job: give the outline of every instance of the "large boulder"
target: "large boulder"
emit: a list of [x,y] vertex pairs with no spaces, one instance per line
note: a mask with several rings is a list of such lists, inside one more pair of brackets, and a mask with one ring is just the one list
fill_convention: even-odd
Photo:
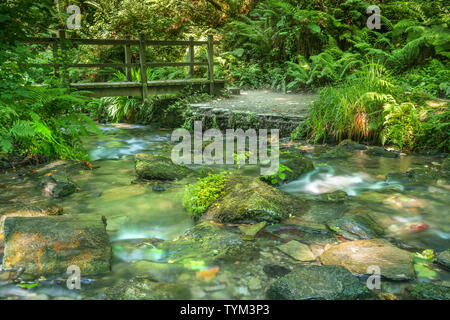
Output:
[[54,215],[60,215],[63,213],[63,209],[61,207],[54,205],[48,205],[41,208],[23,208],[23,209],[7,213],[0,216],[0,256],[4,255],[3,254],[4,242],[4,223],[6,218],[11,217],[38,217]]
[[243,176],[230,176],[226,178],[224,185],[224,192],[207,210],[202,216],[202,220],[213,220],[221,222],[259,222],[266,221],[272,223],[278,222],[286,218],[291,214],[294,215],[302,211],[305,206],[305,202],[295,198],[267,184],[256,178],[251,178]]
[[143,179],[152,180],[176,180],[181,179],[194,172],[192,170],[184,166],[173,163],[170,158],[158,155],[140,153],[140,154],[135,155],[135,166],[136,172],[139,178]]
[[111,265],[111,248],[108,236],[106,232],[106,220],[103,216],[73,215],[69,216],[31,217],[8,217],[4,223],[5,245],[3,263],[3,269],[14,269],[23,268],[26,275],[37,276],[48,274],[65,274],[69,266],[74,265],[79,266],[82,276],[109,272]]
[[320,257],[321,262],[325,265],[334,265],[343,266],[353,273],[358,275],[371,274],[367,267],[376,266],[380,268],[381,275],[386,278],[393,280],[398,280],[415,279],[415,274],[413,264],[413,255],[407,251],[397,248],[384,239],[369,239],[365,240],[361,240],[345,242],[332,247],[325,251]]
[[354,276],[345,268],[333,266],[320,266],[312,265],[310,266],[302,266],[297,268],[286,275],[281,277],[274,281],[267,291],[267,295],[269,299],[286,300],[309,300],[313,299],[330,300],[343,300],[363,298],[368,294],[368,289],[361,283],[358,278]]

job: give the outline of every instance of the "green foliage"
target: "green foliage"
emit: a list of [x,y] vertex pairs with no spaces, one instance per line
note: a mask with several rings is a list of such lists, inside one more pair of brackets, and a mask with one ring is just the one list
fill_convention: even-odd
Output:
[[439,102],[436,107],[431,107],[419,101],[412,101],[395,84],[396,80],[380,64],[372,64],[356,74],[356,77],[337,87],[326,87],[319,92],[318,98],[312,106],[308,117],[305,123],[301,123],[293,133],[293,138],[298,138],[306,135],[316,141],[340,141],[344,139],[349,139],[380,144],[391,144],[405,150],[411,150],[425,148],[434,148],[446,151],[450,147],[448,142],[450,115],[447,102]]
[[315,142],[330,139],[335,141],[339,141],[343,139],[351,139],[357,141],[363,139],[375,142],[379,142],[379,134],[382,128],[382,107],[386,103],[395,101],[391,94],[393,91],[393,85],[387,71],[380,65],[376,64],[372,64],[367,67],[358,73],[357,77],[338,87],[327,87],[320,91],[317,101],[312,105],[307,122],[309,129],[309,134]]
[[290,168],[280,163],[279,164],[278,172],[275,173],[271,175],[267,175],[263,176],[263,180],[265,181],[269,181],[272,185],[276,185],[283,182],[286,178],[286,172],[294,172]]
[[224,185],[228,172],[222,172],[218,174],[210,174],[203,178],[199,178],[197,183],[186,186],[185,194],[183,200],[183,206],[188,212],[192,213],[193,217],[197,219],[206,211],[211,204],[223,194],[224,190]]
[[81,92],[74,93],[64,88],[53,88],[46,86],[32,86],[33,75],[32,71],[24,70],[20,63],[25,61],[35,55],[26,46],[2,44],[0,48],[0,58],[3,62],[0,67],[0,151],[9,155],[34,156],[44,156],[51,158],[57,156],[67,159],[86,159],[87,155],[81,145],[80,137],[91,131],[97,131],[96,127],[92,120],[82,113],[88,102]]

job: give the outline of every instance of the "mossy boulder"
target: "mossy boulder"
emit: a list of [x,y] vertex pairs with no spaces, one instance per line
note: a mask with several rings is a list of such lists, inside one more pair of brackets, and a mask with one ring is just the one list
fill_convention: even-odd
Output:
[[328,226],[333,230],[339,233],[346,238],[352,240],[365,239],[376,238],[380,236],[384,235],[384,231],[369,215],[362,213],[357,214],[353,214],[345,216],[334,222],[329,223]]
[[448,287],[427,283],[421,283],[419,284],[414,284],[410,293],[412,297],[422,300],[450,300],[450,288]]
[[269,299],[284,300],[309,300],[313,299],[328,300],[343,300],[363,298],[369,294],[367,287],[362,284],[357,277],[353,276],[349,271],[342,267],[332,266],[319,266],[314,265],[298,267],[286,275],[281,277],[274,281],[267,291],[267,295]]
[[135,155],[135,165],[136,173],[140,179],[155,180],[176,180],[181,179],[193,173],[192,170],[182,165],[176,164],[169,158],[164,156],[159,155],[147,154],[142,153]]
[[5,219],[4,225],[5,245],[3,263],[3,269],[14,269],[23,268],[25,274],[35,277],[48,274],[65,274],[69,266],[75,265],[80,268],[82,276],[105,273],[110,271],[111,263],[111,248],[108,236],[106,232],[106,220],[103,216],[73,215],[69,216],[29,217],[9,217]]
[[302,212],[305,207],[305,202],[295,198],[263,182],[257,178],[251,178],[243,176],[228,176],[225,180],[223,194],[215,201],[212,204],[202,216],[201,219],[206,220],[213,220],[221,222],[240,222],[247,223],[267,221],[271,223],[275,223],[287,218],[290,214],[294,215]]
[[393,280],[410,280],[415,279],[415,273],[413,265],[413,255],[407,251],[397,248],[384,239],[369,239],[363,240],[349,241],[333,246],[324,252],[320,257],[321,262],[325,265],[332,265],[343,266],[353,273],[359,275],[369,274],[368,267],[373,266],[378,266],[381,272],[381,276]]

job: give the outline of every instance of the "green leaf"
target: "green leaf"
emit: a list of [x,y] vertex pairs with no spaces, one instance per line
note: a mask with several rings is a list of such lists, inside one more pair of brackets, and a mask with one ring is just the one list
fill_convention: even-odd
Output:
[[26,289],[30,289],[35,287],[39,285],[39,283],[34,283],[28,284],[24,283],[26,284],[17,284],[18,287]]

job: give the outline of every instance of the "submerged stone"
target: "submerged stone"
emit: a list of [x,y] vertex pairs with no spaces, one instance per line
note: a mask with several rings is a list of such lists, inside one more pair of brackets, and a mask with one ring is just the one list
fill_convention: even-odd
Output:
[[356,299],[365,297],[368,293],[367,287],[360,283],[359,279],[351,274],[349,271],[342,267],[332,266],[313,266],[302,266],[295,269],[288,274],[275,280],[269,288],[267,292],[268,299],[285,300],[307,300],[316,299],[333,300]]
[[283,276],[292,271],[284,266],[272,264],[267,264],[269,265],[264,265],[263,270],[266,275],[271,278],[278,278]]
[[264,232],[285,240],[285,241],[289,241],[294,240],[307,244],[314,244],[321,245],[332,244],[337,243],[337,238],[335,234],[329,230],[325,231],[320,230],[316,229],[307,228],[293,224],[274,224],[265,228]]
[[383,157],[390,158],[394,158],[398,157],[398,154],[394,152],[391,152],[386,150],[382,147],[371,147],[366,153],[373,156]]
[[391,172],[386,175],[386,181],[388,182],[392,182],[394,181],[404,183],[408,183],[412,180],[411,179],[408,173],[396,172]]
[[239,226],[239,230],[245,235],[247,236],[254,237],[259,231],[265,227],[267,223],[264,221],[257,224],[247,225],[243,226]]
[[407,173],[411,179],[415,182],[432,182],[440,178],[439,172],[432,169],[428,167],[423,167],[421,168],[417,168],[409,170]]
[[140,154],[135,155],[135,166],[136,172],[139,178],[143,179],[154,180],[174,180],[181,179],[185,177],[193,172],[192,170],[184,166],[173,163],[170,158],[158,155],[140,153]]
[[369,215],[362,213],[357,214],[353,214],[342,217],[337,222],[328,224],[330,228],[339,233],[346,238],[354,240],[375,238],[384,235],[384,231]]
[[384,239],[370,239],[366,240],[361,240],[345,242],[331,247],[323,253],[320,257],[321,262],[325,265],[336,265],[345,267],[354,274],[362,275],[372,273],[367,269],[371,266],[376,266],[380,268],[381,275],[386,278],[394,280],[404,280],[415,279],[415,274],[413,264],[413,255],[407,251],[397,248]]
[[211,221],[206,221],[196,225],[188,230],[184,235],[175,239],[162,242],[157,245],[156,248],[166,253],[166,259],[176,262],[182,262],[189,268],[195,268],[196,264],[202,265],[213,264],[223,261],[233,262],[238,261],[247,261],[252,260],[259,256],[259,250],[253,241],[246,241],[241,238],[240,234],[233,232],[233,229],[220,226]]
[[226,178],[224,192],[222,196],[211,205],[202,217],[203,220],[213,220],[223,222],[260,222],[264,221],[272,223],[278,222],[286,218],[291,214],[294,215],[304,210],[305,206],[305,202],[295,198],[267,184],[256,178],[251,178],[243,176],[230,176]]
[[305,262],[311,261],[315,261],[315,257],[307,245],[304,244],[294,240],[292,240],[287,243],[277,246],[279,250],[297,260]]
[[52,174],[51,176],[46,177],[41,181],[41,185],[43,188],[43,193],[48,196],[51,196],[57,198],[61,198],[69,195],[73,193],[78,189],[75,183],[67,177],[63,175],[56,174]]
[[130,280],[126,280],[115,286],[108,288],[101,298],[108,300],[166,300],[185,299],[189,299],[191,295],[188,287],[181,284],[166,282],[155,282],[145,279],[132,279]]
[[346,140],[343,140],[339,143],[338,148],[342,148],[350,150],[366,150],[367,148],[366,146],[358,143],[349,139],[344,139]]
[[106,230],[106,219],[100,216],[72,215],[70,216],[33,217],[8,217],[4,223],[5,245],[3,264],[3,269],[16,269],[20,267],[24,268],[24,273],[33,276],[38,276],[48,274],[65,274],[69,266],[74,265],[78,266],[83,276],[109,272],[111,265],[111,247]]

